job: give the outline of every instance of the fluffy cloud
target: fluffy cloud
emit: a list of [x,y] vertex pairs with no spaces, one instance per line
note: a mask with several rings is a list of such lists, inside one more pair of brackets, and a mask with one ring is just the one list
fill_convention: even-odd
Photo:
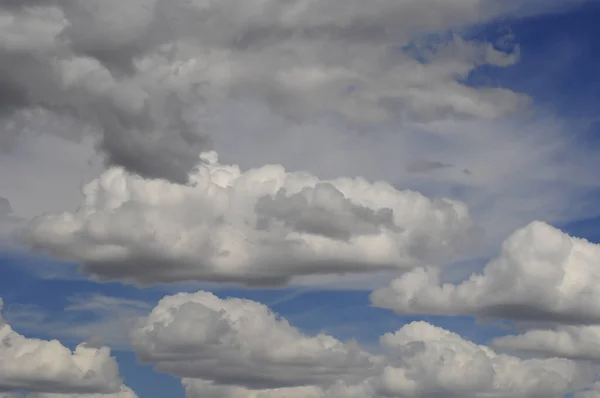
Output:
[[274,284],[287,282],[289,278],[298,275],[407,269],[423,261],[433,261],[454,256],[472,242],[475,236],[467,209],[462,203],[445,199],[432,200],[412,191],[399,191],[384,182],[370,183],[362,179],[321,180],[309,174],[288,172],[277,164],[241,172],[238,167],[218,164],[215,153],[207,153],[186,186],[161,180],[144,179],[118,168],[110,169],[84,188],[85,200],[76,212],[42,216],[32,222],[29,229],[29,238],[33,245],[57,255],[83,261],[83,271],[101,280],[123,280],[144,283],[184,280],[229,281],[253,284]]
[[529,330],[520,335],[499,337],[493,341],[494,346],[502,349],[509,350],[523,351],[542,355],[580,359],[600,360],[600,327],[595,325],[591,326],[566,326],[562,325],[555,328],[546,330],[540,329]]
[[479,345],[465,340],[456,334],[423,322],[413,322],[395,333],[382,336],[382,344],[397,362],[386,367],[378,383],[385,396],[404,396],[427,397],[442,393],[452,396],[480,396],[484,395],[514,397],[562,397],[564,393],[578,388],[593,379],[593,372],[585,367],[565,359],[524,360],[509,356],[497,354],[488,347]]
[[182,377],[187,397],[267,398],[306,397],[314,398],[417,397],[451,396],[562,397],[565,393],[581,389],[593,382],[595,375],[592,367],[566,359],[523,359],[495,353],[492,349],[465,340],[456,334],[424,322],[414,322],[381,337],[382,356],[371,356],[355,346],[341,343],[332,337],[322,334],[312,337],[303,335],[285,321],[276,317],[264,306],[248,300],[236,299],[221,300],[208,292],[165,296],[133,336],[141,359],[156,364],[158,370]]
[[324,398],[324,392],[321,388],[314,386],[306,386],[281,388],[257,390],[252,390],[242,387],[215,385],[207,381],[196,379],[182,379],[185,390],[186,398]]
[[237,299],[222,300],[210,293],[200,292],[193,294],[180,294],[163,298],[136,331],[132,332],[133,342],[141,360],[157,364],[156,369],[187,378],[200,378],[222,384],[233,384],[240,383],[252,388],[285,387],[308,384],[330,384],[334,381],[365,377],[373,362],[373,358],[353,343],[343,343],[330,336],[323,334],[311,337],[305,335],[271,312],[263,305],[249,300]]
[[[110,356],[110,348],[94,348],[82,343],[73,352],[56,340],[48,341],[27,338],[15,332],[0,316],[0,391],[21,390],[44,393],[75,394],[87,394],[94,393],[109,394],[121,392],[122,386],[117,364],[114,358]],[[3,303],[0,298],[0,310]]]
[[465,314],[533,321],[557,321],[565,323],[600,323],[600,289],[597,282],[600,278],[600,269],[596,266],[600,253],[600,246],[579,238],[571,237],[550,225],[540,222],[535,222],[512,234],[503,244],[501,254],[486,265],[483,271],[458,284],[441,283],[440,269],[416,269],[393,281],[389,287],[378,289],[371,296],[372,302],[377,306],[393,309],[399,313],[452,315]]

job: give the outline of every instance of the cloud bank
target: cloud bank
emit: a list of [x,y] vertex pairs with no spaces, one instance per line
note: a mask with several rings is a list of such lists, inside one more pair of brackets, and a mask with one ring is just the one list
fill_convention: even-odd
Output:
[[[26,391],[38,394],[32,396],[49,397],[87,397],[94,398],[98,393],[108,397],[121,398],[136,397],[133,392],[122,386],[122,381],[119,375],[118,366],[114,358],[110,356],[110,349],[106,347],[98,348],[83,344],[78,345],[73,352],[56,340],[49,341],[27,338],[15,332],[0,315],[0,391],[9,393],[13,391]],[[0,311],[3,303],[0,298]]]
[[420,263],[455,256],[471,244],[476,235],[465,204],[448,199],[429,199],[414,191],[400,191],[383,182],[370,183],[360,178],[344,178],[321,180],[307,173],[289,172],[277,164],[242,172],[238,167],[218,164],[215,153],[206,153],[186,185],[160,180],[144,179],[118,168],[110,169],[84,188],[84,201],[76,212],[41,216],[29,225],[28,239],[35,247],[69,259],[82,261],[82,271],[100,280],[121,280],[143,284],[187,280],[231,282],[250,284],[281,284],[298,275],[406,270]]
[[343,343],[325,334],[306,336],[262,305],[249,300],[237,299],[221,299],[207,292],[166,296],[134,333],[134,344],[141,359],[154,364],[158,370],[181,377],[188,397],[266,398],[301,397],[330,398],[375,397],[493,396],[514,397],[562,397],[566,392],[579,390],[595,379],[593,367],[565,359],[523,359],[495,353],[492,349],[466,340],[456,334],[425,322],[414,322],[380,338],[383,355],[373,355],[361,350],[355,343]]
[[[434,2],[386,2],[369,12],[358,1],[350,4],[336,0],[319,3],[305,1],[286,4],[275,1],[229,2],[138,0],[125,3],[117,1],[58,0],[51,2],[3,3],[0,7],[2,26],[0,85],[6,93],[1,104],[3,116],[10,119],[22,117],[32,110],[39,109],[82,122],[92,129],[108,162],[148,177],[161,177],[182,183],[194,165],[198,153],[210,147],[210,118],[199,109],[222,106],[224,99],[245,98],[250,94],[288,117],[303,119],[334,112],[360,123],[394,118],[398,111],[407,119],[428,120],[432,114],[493,118],[518,108],[527,99],[503,89],[473,89],[458,83],[457,76],[464,76],[478,64],[509,65],[516,59],[486,44],[471,43],[455,38],[450,42],[461,55],[460,62],[439,61],[432,65],[421,65],[400,50],[416,33],[440,31],[486,21],[513,11],[513,6],[498,6],[486,0],[470,0],[450,5]],[[16,127],[2,142],[8,148],[20,131]]]

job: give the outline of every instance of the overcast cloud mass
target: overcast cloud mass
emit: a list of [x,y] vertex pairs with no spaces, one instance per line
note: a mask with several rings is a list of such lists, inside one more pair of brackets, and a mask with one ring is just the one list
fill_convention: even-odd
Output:
[[[147,387],[142,398],[174,397],[201,398],[361,398],[600,397],[600,243],[565,230],[570,221],[598,217],[599,160],[592,141],[582,140],[582,121],[544,100],[527,84],[501,84],[497,76],[515,72],[530,55],[513,28],[577,12],[596,0],[377,0],[0,0],[0,298],[0,398],[138,398],[138,388],[174,381],[162,389]],[[552,38],[543,69],[523,68],[521,82],[530,82],[568,62],[559,39]],[[331,323],[348,312],[364,311],[361,333],[348,337],[357,325]],[[369,303],[346,303],[349,290],[369,293]],[[338,294],[317,302],[301,296],[316,291]],[[383,314],[385,320],[375,326],[368,314]],[[379,325],[393,325],[381,334]]]

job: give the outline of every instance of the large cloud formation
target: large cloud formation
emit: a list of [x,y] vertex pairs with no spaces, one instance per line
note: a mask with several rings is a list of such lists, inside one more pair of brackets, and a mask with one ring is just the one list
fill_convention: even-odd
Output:
[[324,334],[310,337],[304,335],[285,321],[276,317],[266,306],[249,300],[239,299],[222,300],[207,291],[193,294],[180,294],[163,298],[133,335],[133,344],[143,361],[155,363],[158,370],[165,371],[183,377],[210,379],[219,384],[228,384],[234,381],[243,380],[245,385],[255,387],[284,387],[308,384],[325,384],[340,380],[364,377],[373,362],[372,358],[353,343],[343,343],[332,337]]
[[373,303],[378,306],[392,309],[398,313],[452,315],[467,314],[527,321],[549,321],[575,324],[600,323],[600,288],[597,282],[600,278],[600,270],[597,266],[600,255],[600,246],[583,239],[572,237],[543,222],[535,222],[514,232],[503,244],[501,254],[487,264],[481,273],[474,274],[467,280],[458,284],[442,283],[440,270],[435,268],[419,268],[403,275],[387,287],[376,290],[371,297]]
[[209,292],[166,296],[133,334],[135,346],[142,360],[155,364],[158,370],[182,377],[188,398],[208,397],[251,398],[313,397],[318,398],[477,396],[530,397],[560,397],[568,392],[583,388],[594,380],[592,368],[567,359],[535,359],[525,360],[495,353],[492,349],[465,340],[458,335],[425,322],[414,322],[382,337],[381,344],[384,355],[369,355],[353,343],[343,343],[328,335],[306,336],[256,302],[240,299],[220,299]]
[[[110,356],[110,349],[106,347],[97,348],[84,344],[79,345],[73,352],[56,340],[49,341],[27,338],[13,331],[0,315],[0,392],[25,391],[41,394],[40,397],[54,398],[57,393],[56,398],[65,396],[86,397],[92,394],[101,394],[109,398],[126,398],[135,397],[134,393],[122,385],[117,363],[114,358]],[[0,298],[0,311],[3,303]]]
[[[449,3],[434,1],[383,1],[376,7],[364,7],[363,3],[332,0],[322,2],[232,1],[137,0],[133,1],[60,0],[52,1],[1,2],[0,9],[0,86],[4,93],[0,107],[9,127],[0,144],[8,149],[22,130],[12,120],[71,118],[82,122],[92,128],[108,161],[143,175],[183,182],[194,165],[197,153],[210,146],[210,113],[233,100],[258,100],[279,114],[299,121],[333,114],[358,124],[395,120],[422,122],[447,118],[494,118],[514,111],[527,102],[527,97],[499,88],[471,88],[459,81],[480,64],[506,66],[515,62],[518,52],[512,47],[506,53],[488,44],[465,41],[456,36],[432,45],[424,39],[424,51],[410,52],[413,37],[432,32],[440,32],[490,20],[518,10],[512,2],[500,4],[487,0],[471,0]],[[432,62],[418,62],[421,56]]]
[[476,236],[465,204],[447,199],[432,200],[414,191],[400,191],[383,182],[370,183],[362,179],[339,178],[332,180],[321,180],[307,173],[293,173],[276,164],[242,172],[238,167],[218,164],[215,152],[202,155],[202,160],[190,177],[190,183],[184,185],[161,180],[144,179],[119,168],[110,169],[84,188],[85,200],[76,212],[42,216],[30,223],[29,238],[34,246],[64,257],[83,261],[82,271],[102,280],[121,280],[146,283],[188,280],[239,282],[250,284],[280,284],[297,275],[404,270],[424,262],[451,258],[472,243]]

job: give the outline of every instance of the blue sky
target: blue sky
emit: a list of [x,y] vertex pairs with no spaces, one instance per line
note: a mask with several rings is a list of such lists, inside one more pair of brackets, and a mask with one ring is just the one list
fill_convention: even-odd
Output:
[[[349,287],[333,287],[326,283],[303,283],[298,286],[267,289],[189,282],[141,287],[119,282],[96,283],[89,275],[77,274],[77,260],[67,261],[32,252],[18,245],[5,246],[0,251],[0,296],[4,301],[4,316],[14,329],[27,336],[46,340],[55,338],[72,348],[82,341],[96,336],[84,336],[95,331],[110,343],[122,331],[117,320],[115,328],[98,331],[93,328],[74,334],[76,326],[108,324],[124,313],[140,315],[154,307],[162,297],[182,291],[193,292],[200,289],[212,291],[221,298],[240,297],[263,303],[303,332],[312,335],[323,331],[343,341],[355,339],[366,349],[376,351],[379,337],[388,332],[392,332],[413,321],[421,320],[454,332],[480,344],[490,344],[494,338],[518,332],[509,328],[510,322],[478,322],[475,316],[398,315],[387,309],[374,307],[369,298],[373,284],[378,285],[379,279],[370,280],[362,288],[360,282]],[[518,43],[520,54],[518,62],[506,67],[485,65],[472,70],[463,82],[472,87],[500,87],[528,95],[535,104],[533,120],[544,120],[540,128],[553,121],[561,125],[562,143],[570,148],[562,161],[569,164],[577,159],[577,154],[586,159],[593,157],[599,143],[600,123],[597,112],[600,105],[600,82],[596,77],[600,67],[600,26],[597,21],[600,14],[600,2],[590,1],[582,5],[552,13],[543,13],[521,18],[502,18],[498,21],[470,26],[462,31],[467,39],[493,42],[510,34],[512,42]],[[142,398],[183,397],[184,391],[177,377],[151,370],[153,365],[140,364],[131,348],[114,346],[113,350],[125,383]],[[547,220],[535,213],[532,217],[548,221],[566,233],[600,244],[600,212],[597,207],[598,192],[591,182],[585,191],[570,200],[557,200],[562,216]],[[446,181],[440,178],[418,180],[410,178],[403,182],[435,197],[452,193],[469,202],[472,188],[453,179]],[[500,241],[491,234],[488,249],[478,252],[475,260],[458,259],[455,265],[459,276],[482,268],[487,260],[499,253],[501,240],[506,237],[505,230],[499,227]],[[106,296],[141,303],[139,308],[115,305],[113,313],[95,309],[65,310],[78,298],[83,302],[95,296]],[[29,218],[31,212],[26,199],[20,207],[17,193],[10,197],[10,191],[15,186],[12,182],[4,187],[0,179],[0,196],[6,194],[19,217]],[[241,164],[261,163],[264,151],[257,149],[253,156],[241,157]],[[238,151],[224,141],[218,141],[227,157],[235,157]],[[531,220],[516,219],[505,228],[521,227]],[[587,170],[590,176],[586,181],[597,181],[594,170]],[[300,165],[290,154],[290,169]],[[307,169],[322,163],[307,160]],[[50,200],[60,204],[61,199],[52,194]],[[545,204],[545,193],[538,191],[541,202]],[[386,171],[381,178],[393,175],[393,171]],[[59,210],[53,203],[47,211]],[[48,184],[47,189],[60,189]],[[278,154],[266,155],[277,159]]]

